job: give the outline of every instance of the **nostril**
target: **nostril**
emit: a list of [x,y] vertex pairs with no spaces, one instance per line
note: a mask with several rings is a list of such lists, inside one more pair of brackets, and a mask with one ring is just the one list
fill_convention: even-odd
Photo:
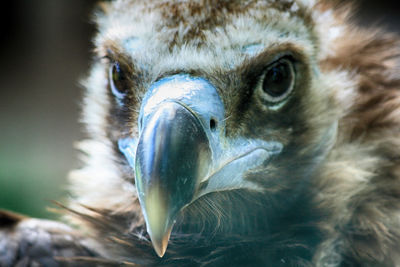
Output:
[[210,128],[213,132],[217,127],[217,123],[215,119],[213,118],[211,118],[210,121]]

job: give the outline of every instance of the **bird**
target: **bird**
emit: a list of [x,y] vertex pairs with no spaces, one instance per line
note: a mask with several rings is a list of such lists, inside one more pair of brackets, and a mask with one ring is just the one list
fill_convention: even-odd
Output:
[[64,202],[54,203],[62,214],[62,222],[33,219],[5,211],[0,212],[0,266],[7,266],[111,266],[315,266],[320,267],[371,266],[400,266],[400,40],[398,36],[378,27],[362,28],[352,19],[356,11],[353,4],[326,0],[115,0],[100,2],[94,16],[98,31],[94,38],[94,57],[87,79],[83,82],[85,93],[82,105],[82,120],[88,137],[79,143],[83,165],[69,175],[70,197]]

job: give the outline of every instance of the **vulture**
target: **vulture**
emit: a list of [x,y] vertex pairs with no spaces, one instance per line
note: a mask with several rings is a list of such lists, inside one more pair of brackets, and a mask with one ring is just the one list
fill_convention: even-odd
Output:
[[98,31],[94,39],[95,49],[91,70],[83,84],[85,88],[82,117],[88,137],[79,143],[83,165],[69,175],[70,196],[64,201],[55,203],[61,215],[60,222],[30,218],[7,211],[0,211],[0,266],[254,266],[381,267],[400,266],[400,38],[379,28],[362,28],[354,23],[352,5],[331,0],[116,0],[100,2],[94,16]]

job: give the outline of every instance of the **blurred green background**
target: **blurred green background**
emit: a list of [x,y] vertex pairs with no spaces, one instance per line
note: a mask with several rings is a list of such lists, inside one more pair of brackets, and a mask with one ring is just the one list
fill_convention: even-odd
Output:
[[[66,177],[69,170],[80,166],[73,143],[85,137],[78,122],[80,101],[82,93],[78,81],[85,76],[89,67],[91,46],[90,40],[94,33],[94,27],[90,23],[90,14],[96,0],[14,0],[3,3],[0,27],[0,56],[1,60],[0,69],[0,207],[33,216],[50,218],[55,216],[46,211],[46,207],[51,205],[50,200],[62,200],[66,195]],[[393,31],[400,31],[400,9],[396,1],[382,0],[364,0],[360,2],[359,22],[367,26],[381,23]]]
[[90,23],[90,14],[95,1],[71,0],[10,0],[2,7],[0,43],[1,47],[0,92],[0,207],[38,217],[53,217],[46,210],[46,206],[51,206],[50,201],[62,199],[65,195],[66,175],[70,169],[80,167],[73,146],[74,142],[83,138],[78,122],[81,91],[78,81],[84,77],[89,65],[91,47],[90,40],[95,28]]

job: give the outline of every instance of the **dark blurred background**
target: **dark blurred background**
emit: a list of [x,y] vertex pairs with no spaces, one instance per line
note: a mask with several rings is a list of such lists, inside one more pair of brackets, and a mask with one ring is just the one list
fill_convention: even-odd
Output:
[[[79,166],[76,152],[72,144],[84,137],[78,122],[80,101],[82,93],[79,82],[88,71],[92,47],[90,42],[95,30],[90,21],[90,15],[96,0],[14,0],[3,3],[0,19],[0,145],[0,207],[38,217],[53,217],[44,207],[51,205],[50,200],[61,199],[66,196],[65,185],[68,171]],[[392,31],[400,32],[400,8],[396,0],[359,0],[358,23],[367,26],[380,24]]]

